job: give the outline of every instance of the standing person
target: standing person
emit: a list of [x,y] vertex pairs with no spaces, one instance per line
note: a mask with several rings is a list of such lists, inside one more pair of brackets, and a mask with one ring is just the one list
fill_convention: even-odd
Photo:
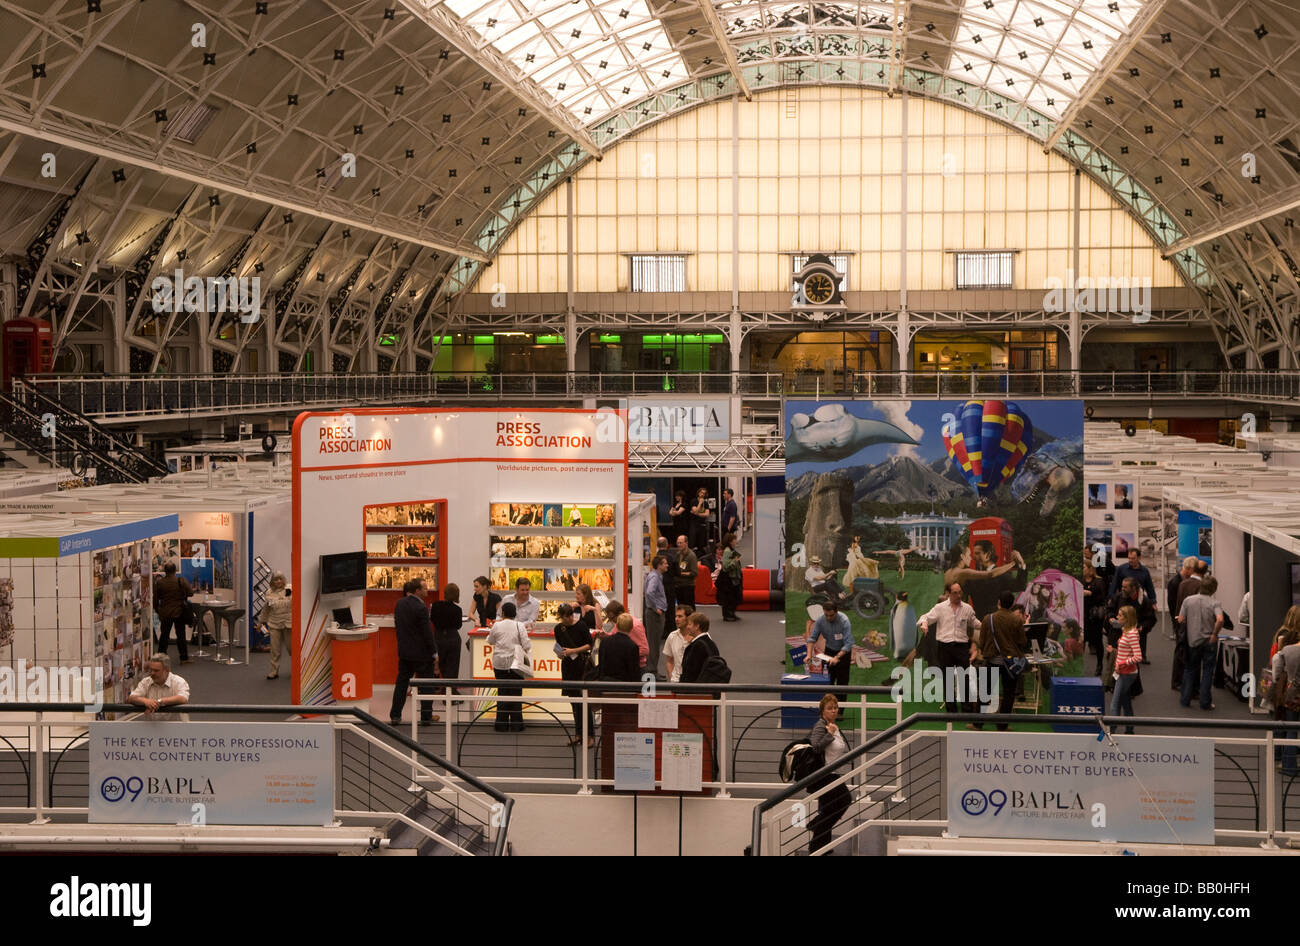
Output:
[[185,613],[188,609],[188,598],[195,593],[187,579],[177,574],[177,565],[169,561],[164,567],[164,576],[154,582],[153,592],[154,608],[160,619],[160,637],[158,649],[160,653],[166,654],[172,629],[176,629],[177,643],[181,665],[190,663],[187,646]]
[[1184,559],[1179,570],[1169,579],[1166,585],[1166,609],[1170,622],[1170,627],[1166,634],[1168,639],[1177,640],[1177,615],[1180,609],[1179,594],[1181,583],[1192,576],[1197,559],[1193,556]]
[[1155,603],[1156,597],[1154,586],[1150,572],[1140,561],[1141,554],[1139,548],[1135,546],[1129,548],[1127,552],[1127,561],[1117,568],[1110,584],[1109,593],[1114,595],[1125,578],[1131,577],[1136,579],[1151,601]]
[[683,660],[685,649],[689,642],[688,618],[694,612],[690,605],[678,604],[675,610],[675,628],[668,636],[665,642],[664,649],[668,682],[672,683],[680,681]]
[[640,681],[641,665],[640,645],[631,637],[634,625],[632,616],[626,612],[620,612],[614,623],[614,633],[607,635],[601,643],[598,679],[628,682],[636,682]]
[[[394,612],[394,626],[398,648],[398,669],[390,712],[390,725],[400,726],[411,679],[417,677],[429,678],[435,676],[436,645],[428,609],[423,596],[424,583],[423,579],[410,579],[403,585],[403,598],[397,602]],[[427,725],[433,722],[432,703],[419,700],[421,722]]]
[[1203,561],[1191,557],[1192,574],[1180,582],[1175,613],[1181,612],[1182,603],[1189,597],[1198,593],[1201,585],[1208,573],[1208,565]]
[[[521,650],[526,664],[531,661],[531,642],[524,624],[517,620],[516,606],[511,600],[501,604],[501,617],[492,627],[486,642],[492,649],[491,660],[495,678],[499,681],[518,681],[524,679],[510,667]],[[493,728],[499,732],[522,732],[524,728],[522,703],[514,701],[505,702],[498,698],[496,720]],[[498,684],[498,697],[518,697],[522,695],[522,686],[510,685],[503,682]]]
[[673,535],[681,535],[687,533],[689,529],[690,516],[684,490],[677,490],[675,494],[669,513],[672,523]]
[[[1115,686],[1110,709],[1110,716],[1134,716],[1132,690],[1138,679],[1138,668],[1142,660],[1137,611],[1132,605],[1125,605],[1120,608],[1119,615],[1122,630],[1118,645],[1112,647],[1108,644],[1106,649],[1115,651]],[[1133,734],[1134,730],[1131,725],[1127,727],[1127,734]]]
[[1201,583],[1196,593],[1185,598],[1180,608],[1177,620],[1185,628],[1188,653],[1184,666],[1180,702],[1183,707],[1188,708],[1199,677],[1199,705],[1202,710],[1214,710],[1212,687],[1218,652],[1218,638],[1224,622],[1223,610],[1213,596],[1218,586],[1217,578],[1210,576]]
[[[822,757],[824,766],[834,766],[849,750],[847,743],[836,722],[842,712],[835,694],[825,694],[819,704],[820,716],[809,737],[810,744]],[[807,823],[812,836],[809,851],[814,854],[830,844],[833,828],[850,806],[853,798],[847,785],[842,783],[826,790],[819,798],[817,814]],[[832,769],[807,787],[810,795],[825,788],[838,778]]]
[[[946,692],[952,675],[947,673],[948,668],[958,668],[959,673],[964,674],[970,663],[971,653],[971,635],[979,626],[972,606],[962,600],[962,589],[960,583],[953,582],[948,586],[946,596],[918,621],[918,626],[923,637],[934,625],[938,647],[938,667],[944,672]],[[968,702],[960,704],[953,700],[945,699],[945,712],[970,712],[973,704]],[[945,692],[946,697],[956,694]]]
[[464,618],[459,602],[459,586],[454,583],[448,583],[442,591],[441,600],[434,602],[430,607],[430,619],[433,627],[439,674],[442,679],[458,679],[460,663],[460,653],[462,642],[460,631]]
[[1086,561],[1083,567],[1085,634],[1085,642],[1096,657],[1096,675],[1100,676],[1102,669],[1104,645],[1103,635],[1106,615],[1105,588],[1103,580],[1090,561]]
[[[647,632],[643,622],[628,614],[632,626],[626,633],[637,646],[638,654],[638,666],[644,669],[647,665],[649,650]],[[607,605],[604,613],[605,619],[611,626],[600,633],[607,637],[615,635],[618,629],[618,620],[623,614],[628,613],[622,602],[615,600],[610,600]],[[604,660],[603,642],[599,659]]]
[[709,633],[709,618],[704,614],[698,611],[691,614],[686,622],[692,634],[683,655],[680,683],[697,683],[705,664],[710,657],[719,656],[719,650]]
[[[1278,649],[1271,659],[1272,680],[1280,682],[1284,674],[1286,678],[1286,688],[1279,686],[1274,695],[1274,715],[1277,720],[1293,722],[1300,721],[1300,677],[1300,629],[1284,628],[1278,642]],[[1285,777],[1293,777],[1300,773],[1300,769],[1297,765],[1297,752],[1294,741],[1298,735],[1295,731],[1275,730],[1276,738],[1290,743],[1278,753],[1275,749],[1275,759],[1279,761],[1278,770]]]
[[[566,681],[582,681],[589,666],[593,642],[589,629],[585,623],[578,619],[578,612],[572,604],[562,603],[557,610],[559,621],[555,627],[555,651],[561,662],[561,678]],[[582,704],[574,701],[571,705],[575,727],[574,736],[569,741],[569,746],[577,746],[582,740]],[[591,748],[594,744],[594,711],[588,703],[587,747]],[[577,688],[566,688],[561,691],[564,696],[576,699],[582,696],[582,690]]]
[[730,533],[738,535],[740,530],[740,521],[737,504],[734,499],[734,491],[726,487],[723,491],[724,505],[720,520],[720,532],[724,535]]
[[691,508],[691,546],[698,549],[704,548],[710,537],[710,526],[712,512],[707,495],[707,490],[701,486],[697,491],[695,503]]
[[674,612],[676,601],[676,584],[675,577],[678,552],[675,546],[670,544],[666,536],[660,536],[658,540],[658,554],[665,557],[667,564],[667,568],[663,576],[662,581],[666,600],[665,617],[664,622],[666,627],[670,623],[669,619]]
[[478,576],[473,583],[474,592],[471,613],[477,627],[490,627],[496,618],[501,601],[501,596],[491,591],[490,579],[485,576]]
[[729,533],[723,537],[722,545],[723,549],[721,567],[718,580],[718,600],[721,607],[724,621],[738,621],[737,608],[741,601],[742,574],[741,553],[736,549],[737,539],[735,533]]
[[[521,577],[515,581],[515,594],[506,602],[514,605],[516,617],[514,619],[527,626],[537,621],[541,604],[538,599],[530,598],[531,582],[526,578]],[[504,617],[504,604],[502,604],[501,613]]]
[[820,638],[824,644],[823,656],[830,658],[826,664],[830,684],[834,686],[848,686],[854,638],[849,617],[838,610],[838,605],[832,601],[823,604],[823,614],[814,623],[807,636],[811,652],[811,645]]
[[695,588],[698,577],[699,561],[695,553],[689,546],[686,535],[678,534],[676,541],[677,552],[676,567],[673,573],[677,602],[688,606],[691,612],[695,607]]
[[600,625],[600,609],[588,584],[580,583],[575,586],[575,598],[574,607],[576,619],[585,625],[590,633],[594,633]]
[[267,630],[270,640],[270,672],[265,679],[277,679],[280,661],[284,647],[289,644],[291,657],[292,652],[290,640],[292,629],[292,599],[287,587],[285,574],[276,571],[271,577],[270,588],[264,599],[264,604],[258,619]]
[[[1016,596],[1013,591],[1004,590],[999,597],[997,610],[989,613],[981,623],[978,641],[972,646],[973,654],[978,652],[986,668],[998,668],[999,700],[998,713],[1009,714],[1013,711],[1017,685],[1006,669],[1008,661],[1025,655],[1027,639],[1024,629],[1024,621],[1019,612],[1012,611]],[[997,731],[1007,731],[1008,723],[997,723]],[[969,724],[969,728],[982,729],[984,724],[978,722]]]
[[648,648],[647,661],[647,668],[650,673],[657,676],[660,655],[668,606],[663,580],[668,568],[667,559],[662,555],[656,555],[653,560],[651,570],[646,574],[643,599],[644,603],[644,615]]
[[[1108,605],[1108,614],[1112,616],[1110,622],[1112,646],[1115,642],[1122,627],[1119,618],[1119,609],[1126,605],[1133,606],[1137,615],[1140,635],[1144,655],[1147,636],[1157,620],[1153,601],[1141,586],[1136,578],[1130,576],[1121,582],[1118,594],[1112,597]],[[1150,660],[1143,660],[1145,664]]]

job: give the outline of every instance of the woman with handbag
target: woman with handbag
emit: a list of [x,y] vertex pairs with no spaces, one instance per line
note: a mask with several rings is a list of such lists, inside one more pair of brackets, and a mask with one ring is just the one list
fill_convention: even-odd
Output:
[[[584,681],[589,666],[593,642],[587,623],[579,619],[579,614],[574,605],[563,603],[558,608],[559,623],[555,624],[555,652],[561,661],[561,678],[566,681]],[[571,705],[575,727],[574,736],[569,741],[569,746],[577,746],[582,740],[582,704],[574,701]],[[587,748],[594,746],[594,712],[588,703]],[[564,688],[561,692],[565,697],[578,698],[582,696],[582,690],[577,688]]]
[[[819,704],[820,717],[808,738],[813,750],[822,756],[823,766],[832,766],[849,751],[848,743],[836,722],[839,711],[838,699],[832,694],[825,694]],[[834,826],[849,808],[852,802],[851,792],[846,784],[842,783],[828,789],[819,797],[817,814],[807,823],[811,833],[810,852],[814,854],[830,844]],[[809,794],[815,793],[839,778],[832,769],[807,787]]]
[[[531,643],[524,625],[515,620],[516,608],[512,600],[501,604],[502,618],[494,623],[487,638],[487,644],[492,647],[491,659],[495,678],[501,681],[511,680],[518,681],[525,678],[525,674],[514,668],[530,666]],[[515,701],[506,702],[499,699],[497,705],[497,713],[494,727],[497,732],[522,732],[524,728],[522,703]],[[522,687],[500,683],[498,687],[498,697],[518,697],[522,695]]]
[[[1115,653],[1115,686],[1109,716],[1134,716],[1132,700],[1133,691],[1138,681],[1138,668],[1142,659],[1136,607],[1127,605],[1120,608],[1119,614],[1122,630],[1118,644],[1113,648],[1108,644],[1106,649]],[[1133,726],[1127,726],[1127,734],[1134,734]]]

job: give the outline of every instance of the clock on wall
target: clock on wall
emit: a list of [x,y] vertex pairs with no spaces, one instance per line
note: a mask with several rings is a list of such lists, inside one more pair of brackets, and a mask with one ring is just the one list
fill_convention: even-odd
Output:
[[844,275],[837,270],[829,257],[824,254],[815,254],[810,256],[805,264],[795,275],[795,294],[793,300],[793,308],[807,311],[816,310],[841,309],[845,306],[839,286]]

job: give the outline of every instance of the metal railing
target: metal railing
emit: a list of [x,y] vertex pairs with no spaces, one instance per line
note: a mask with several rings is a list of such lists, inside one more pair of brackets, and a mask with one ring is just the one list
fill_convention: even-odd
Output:
[[[505,853],[514,799],[359,708],[345,706],[260,706],[185,704],[158,715],[211,715],[226,721],[266,716],[281,721],[300,716],[328,716],[334,732],[336,753],[335,817],[342,824],[376,825],[393,833],[404,830],[420,846],[439,845],[457,854],[499,856]],[[31,713],[30,720],[0,723],[0,823],[45,824],[53,817],[63,826],[85,820],[89,813],[89,725],[68,715],[85,716],[84,706],[67,704],[6,703],[5,713]],[[140,708],[129,704],[104,704],[103,712],[135,716]]]
[[[751,849],[753,855],[787,855],[807,853],[810,845],[810,806],[842,786],[848,789],[848,801],[836,825],[840,833],[814,855],[857,844],[874,828],[909,829],[932,834],[946,829],[949,779],[946,769],[946,745],[953,724],[964,725],[973,719],[965,714],[917,713],[866,739],[835,763],[777,791],[754,808]],[[1287,746],[1288,740],[1275,740],[1275,732],[1285,730],[1300,738],[1300,723],[1136,717],[1027,716],[1014,714],[980,714],[977,719],[985,725],[1032,722],[1041,724],[1095,722],[1099,729],[1131,725],[1142,731],[1184,729],[1238,731],[1247,735],[1215,737],[1214,810],[1216,841],[1256,842],[1272,848],[1280,838],[1300,842],[1300,786],[1294,777],[1274,773],[1274,753]],[[944,729],[918,729],[935,723],[949,725]],[[1206,738],[1202,731],[1192,738]]]
[[801,371],[786,373],[757,371],[733,373],[649,372],[595,373],[465,373],[148,375],[38,376],[25,381],[65,407],[100,422],[119,423],[175,414],[198,416],[363,404],[392,404],[466,401],[511,404],[536,400],[545,401],[673,395],[733,395],[761,398],[839,396],[885,398],[1008,396],[1031,397],[1082,397],[1090,400],[1181,399],[1190,396],[1266,402],[1300,401],[1300,371],[1069,371],[821,372]]
[[[499,697],[494,680],[416,679],[411,682],[409,698],[415,702],[410,727],[411,738],[438,749],[440,755],[501,785],[544,791],[576,790],[582,794],[614,783],[593,766],[593,754],[583,749],[590,738],[598,760],[604,748],[607,713],[638,707],[645,699],[650,684],[606,681],[521,681],[524,695]],[[709,734],[704,750],[711,763],[712,777],[702,784],[724,796],[741,794],[754,796],[783,784],[777,776],[780,752],[791,740],[805,736],[815,723],[818,701],[828,688],[730,684],[654,683],[653,695],[679,699],[679,708],[711,708],[711,722],[703,726],[690,712],[681,716],[683,731]],[[890,701],[890,688],[882,686],[836,686],[847,715],[846,730],[855,741],[865,741],[872,733],[901,719],[902,704]],[[495,730],[498,703],[524,705],[530,723],[523,733],[502,733]],[[431,726],[418,723],[422,706],[438,718]],[[601,713],[600,723],[589,729],[593,713]],[[575,704],[583,708],[576,723],[572,709]],[[577,696],[564,696],[561,690],[579,691]]]

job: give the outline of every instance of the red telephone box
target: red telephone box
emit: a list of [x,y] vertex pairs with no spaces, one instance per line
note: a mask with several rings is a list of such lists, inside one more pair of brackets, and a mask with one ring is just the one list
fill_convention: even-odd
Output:
[[995,564],[1002,565],[1012,560],[1011,555],[1014,547],[1011,523],[998,517],[985,517],[971,522],[969,526],[971,547],[981,540],[988,540],[993,546],[997,556]]
[[0,360],[0,382],[5,392],[11,391],[12,379],[51,372],[53,367],[53,335],[51,323],[43,319],[25,318],[5,322],[0,340],[3,346],[3,356]]

